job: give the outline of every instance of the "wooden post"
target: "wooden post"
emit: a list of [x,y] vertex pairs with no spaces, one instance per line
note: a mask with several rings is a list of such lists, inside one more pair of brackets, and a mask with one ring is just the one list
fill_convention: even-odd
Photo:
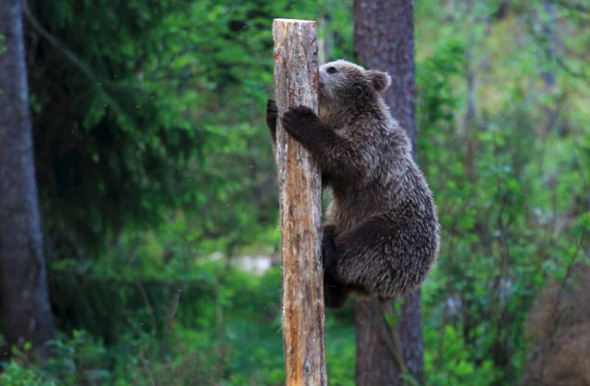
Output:
[[[321,204],[321,177],[318,167],[309,154],[303,147],[287,135],[281,126],[279,118],[277,135],[276,158],[278,172],[282,242],[283,276],[283,327],[287,385],[327,385],[325,361],[325,337],[323,279],[320,250]],[[318,106],[318,76],[316,23],[312,21],[275,19],[273,25],[275,94],[279,117],[290,107],[301,105],[310,106],[317,114]]]

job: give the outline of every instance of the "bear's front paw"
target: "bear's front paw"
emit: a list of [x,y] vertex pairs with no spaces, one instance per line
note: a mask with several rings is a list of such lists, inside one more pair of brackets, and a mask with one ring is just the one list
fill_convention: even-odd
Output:
[[276,129],[278,113],[277,107],[275,101],[269,98],[267,102],[266,119],[267,125],[270,131],[273,143],[276,141]]
[[271,99],[268,99],[267,102],[266,119],[269,126],[274,126],[276,125],[276,121],[278,114],[277,106],[275,101]]
[[331,275],[325,273],[324,278],[324,299],[326,307],[331,308],[339,308],[343,306],[346,300],[349,290],[348,286],[335,280]]
[[321,122],[315,113],[310,108],[303,106],[299,106],[297,107],[291,108],[286,112],[284,114],[281,121],[284,129],[290,134],[297,139],[301,139],[301,137],[307,130],[313,130],[314,126]]

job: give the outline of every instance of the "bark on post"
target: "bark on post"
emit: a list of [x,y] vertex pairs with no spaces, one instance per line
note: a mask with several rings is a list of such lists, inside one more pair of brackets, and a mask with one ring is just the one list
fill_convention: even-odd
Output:
[[[283,327],[287,385],[327,385],[325,362],[323,275],[320,256],[321,198],[321,178],[318,167],[305,149],[288,136],[281,126],[279,118],[277,135],[276,158],[278,173],[282,243],[283,275]],[[316,33],[316,23],[311,21],[275,19],[273,25],[275,94],[279,117],[291,106],[305,105],[317,112],[318,69]]]

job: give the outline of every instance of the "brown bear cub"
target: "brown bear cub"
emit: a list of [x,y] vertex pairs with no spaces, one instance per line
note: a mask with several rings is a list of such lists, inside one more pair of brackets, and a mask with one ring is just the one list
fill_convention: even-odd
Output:
[[[365,69],[348,61],[339,60],[322,65],[319,70],[319,116],[304,106],[290,108],[281,119],[282,127],[311,153],[321,168],[323,183],[330,188],[332,197],[322,243],[326,306],[335,308],[343,305],[350,290],[362,295],[388,298],[403,294],[416,288],[426,277],[437,255],[439,243],[439,227],[432,195],[423,175],[412,158],[410,141],[406,133],[392,117],[380,94],[389,87],[391,80],[387,73]],[[267,122],[274,142],[276,138],[277,109],[274,101],[270,100],[267,107]]]

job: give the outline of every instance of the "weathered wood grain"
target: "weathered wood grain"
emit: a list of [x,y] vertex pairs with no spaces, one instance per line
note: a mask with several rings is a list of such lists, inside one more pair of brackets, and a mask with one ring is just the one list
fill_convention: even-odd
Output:
[[[286,134],[279,121],[275,154],[278,170],[282,243],[283,275],[283,327],[287,385],[327,385],[325,361],[325,332],[323,286],[323,276],[320,257],[321,215],[321,177],[318,167],[306,150]],[[275,19],[273,25],[275,94],[279,117],[291,106],[305,105],[318,112],[318,75],[316,23],[311,21]]]

